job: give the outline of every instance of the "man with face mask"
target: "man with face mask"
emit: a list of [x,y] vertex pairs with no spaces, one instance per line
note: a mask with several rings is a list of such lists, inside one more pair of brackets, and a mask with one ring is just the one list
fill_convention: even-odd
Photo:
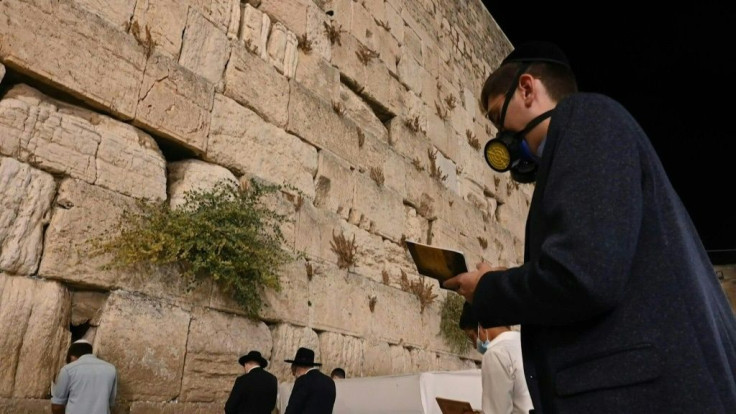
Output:
[[520,325],[525,376],[536,414],[571,413],[689,413],[736,414],[736,319],[697,233],[645,133],[621,104],[601,94],[579,93],[567,58],[557,46],[541,41],[518,46],[487,79],[481,94],[481,105],[500,132],[496,141],[486,146],[486,160],[496,170],[512,171],[512,178],[536,182],[526,223],[524,264],[509,269],[493,268],[487,263],[479,263],[474,270],[445,281],[443,286],[455,290],[469,300],[482,326]]
[[459,325],[479,352],[483,355],[481,363],[482,393],[482,413],[487,414],[527,414],[532,408],[532,404],[525,380],[523,367],[519,332],[513,331],[507,326],[484,328],[480,325],[474,315],[470,304],[466,302],[463,307]]

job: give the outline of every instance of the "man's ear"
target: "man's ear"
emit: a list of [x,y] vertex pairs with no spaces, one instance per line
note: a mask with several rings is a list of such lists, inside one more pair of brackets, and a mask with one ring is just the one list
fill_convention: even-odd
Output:
[[535,78],[529,73],[524,73],[519,77],[518,86],[522,94],[522,98],[525,106],[530,107],[538,92],[538,85]]

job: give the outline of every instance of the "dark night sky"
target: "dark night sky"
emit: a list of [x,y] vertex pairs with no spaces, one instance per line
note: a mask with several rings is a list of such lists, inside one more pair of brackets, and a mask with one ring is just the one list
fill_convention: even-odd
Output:
[[[621,102],[634,116],[648,134],[675,188],[686,207],[714,264],[736,264],[736,204],[733,200],[736,174],[732,158],[736,152],[736,113],[734,109],[736,96],[736,43],[736,13],[725,10],[724,6],[685,6],[678,8],[666,2],[662,7],[654,5],[596,2],[577,8],[567,2],[522,2],[503,0],[482,0],[513,46],[528,40],[548,40],[559,44],[566,52],[583,91],[604,93]],[[642,12],[641,7],[656,9]]]

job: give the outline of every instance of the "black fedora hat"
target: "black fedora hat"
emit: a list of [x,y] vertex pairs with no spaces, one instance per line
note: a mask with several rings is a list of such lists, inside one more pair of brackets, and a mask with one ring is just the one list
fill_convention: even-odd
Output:
[[323,364],[314,362],[314,351],[308,348],[300,347],[297,351],[295,356],[293,360],[284,360],[286,362],[301,366],[320,366]]
[[244,365],[247,361],[255,361],[263,368],[267,367],[268,363],[266,359],[262,357],[261,353],[257,351],[250,351],[250,352],[240,357],[238,361],[240,365]]

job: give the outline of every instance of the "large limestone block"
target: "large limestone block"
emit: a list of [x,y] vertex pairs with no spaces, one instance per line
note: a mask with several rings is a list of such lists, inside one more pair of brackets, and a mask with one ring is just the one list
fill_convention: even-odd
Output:
[[361,98],[351,90],[345,86],[341,84],[339,88],[338,102],[342,103],[351,119],[353,119],[357,125],[365,131],[378,138],[384,142],[388,142],[388,131],[386,127],[376,115],[370,106]]
[[125,119],[132,119],[135,115],[140,87],[146,63],[146,51],[133,37],[70,2],[5,1],[0,4],[0,18],[5,23],[0,26],[0,36],[3,40],[3,45],[0,49],[0,57],[4,64],[43,81],[48,82],[99,108],[109,111],[116,116]]
[[391,345],[389,349],[389,357],[391,374],[405,374],[414,372],[412,369],[412,363],[411,354],[409,350],[401,345]]
[[338,114],[331,103],[326,102],[309,92],[296,82],[291,82],[291,98],[289,102],[289,122],[286,130],[304,139],[320,149],[327,149],[354,164],[361,158],[360,153],[358,126],[351,120]]
[[224,94],[241,104],[251,108],[268,121],[279,127],[283,127],[287,124],[289,100],[289,86],[287,78],[278,73],[271,65],[262,59],[250,53],[243,47],[234,47],[232,49],[230,60],[225,71],[225,85]]
[[159,402],[137,401],[131,404],[129,414],[220,414],[223,410],[223,403],[201,403],[179,402]]
[[[360,90],[366,77],[366,66],[358,59],[357,54],[363,46],[352,34],[343,31],[340,36],[340,42],[332,43],[331,56],[331,62],[340,70],[341,76],[353,89]],[[351,0],[346,0],[351,3]]]
[[363,376],[362,368],[364,355],[364,345],[363,340],[350,336],[343,335],[333,332],[323,332],[319,336],[321,354],[323,365],[321,369],[324,373],[329,373],[335,368],[339,367],[344,369],[348,378]]
[[120,0],[112,2],[104,0],[74,0],[74,2],[86,10],[106,20],[120,30],[127,30],[136,5],[136,0]]
[[181,385],[181,393],[177,400],[188,402],[213,402],[224,403],[227,399],[235,379],[244,372],[237,361],[240,356],[251,350],[258,350],[266,359],[270,358],[272,343],[270,330],[265,324],[242,317],[206,309],[197,309],[193,312],[186,347],[186,358]]
[[342,89],[340,81],[340,72],[324,58],[315,53],[300,53],[298,60],[299,62],[296,72],[296,80],[313,94],[330,103],[335,99],[339,91]]
[[40,276],[60,279],[78,284],[104,288],[110,288],[122,285],[129,276],[127,272],[115,269],[103,270],[102,266],[110,262],[110,256],[105,255],[97,256],[93,254],[94,247],[90,241],[106,237],[112,237],[119,229],[119,219],[124,211],[136,211],[136,203],[134,199],[73,179],[66,179],[61,183],[55,204],[52,219],[46,232],[44,243],[44,250],[39,271]]
[[400,11],[394,5],[389,2],[385,2],[385,14],[386,18],[385,22],[388,24],[390,33],[398,42],[403,43],[404,39],[405,24],[401,16]]
[[214,86],[202,78],[180,66],[170,58],[160,54],[154,54],[148,61],[139,96],[139,103],[134,124],[169,138],[198,152],[203,152],[206,148],[206,139],[210,122],[210,115],[214,94]]
[[0,272],[0,347],[5,355],[0,360],[0,396],[5,397],[30,398],[45,398],[49,392],[51,382],[64,362],[64,355],[70,341],[70,335],[68,330],[70,311],[70,295],[66,288],[57,283],[17,276],[9,276]]
[[422,70],[421,65],[405,47],[402,50],[401,58],[397,67],[399,78],[405,85],[417,95],[421,96],[422,92],[422,85],[423,87],[421,72]]
[[354,204],[355,190],[355,173],[346,162],[333,154],[327,150],[323,150],[319,152],[319,158],[318,171],[315,180],[316,195],[315,196],[314,205],[319,208],[338,215],[344,219],[349,218],[350,208]]
[[169,203],[172,208],[177,208],[183,205],[186,201],[185,197],[188,192],[207,190],[212,188],[219,183],[229,183],[234,186],[238,185],[238,180],[230,171],[223,167],[195,159],[189,159],[170,163],[168,169],[168,178],[169,184],[168,189]]
[[81,291],[77,290],[72,292],[71,301],[71,324],[77,326],[86,323],[93,327],[98,326],[100,319],[108,294],[94,291]]
[[411,366],[410,368],[411,372],[422,372],[435,371],[439,370],[439,359],[437,354],[433,352],[415,348],[410,350],[411,360]]
[[208,19],[226,31],[232,39],[237,31],[240,14],[240,5],[238,0],[186,0],[192,7],[196,9]]
[[108,299],[97,332],[94,345],[99,357],[115,365],[119,375],[118,393],[119,397],[126,400],[169,401],[177,397],[180,392],[190,319],[190,315],[181,309],[165,302],[121,291],[114,291]]
[[54,174],[67,175],[135,198],[165,199],[165,161],[156,143],[150,136],[127,124],[91,111],[55,100],[26,85],[19,84],[7,92],[0,104],[0,135],[2,139],[1,152]]
[[280,382],[284,382],[293,381],[293,376],[291,372],[291,364],[284,362],[284,360],[293,360],[299,347],[305,347],[313,350],[315,354],[315,362],[322,362],[318,335],[315,331],[308,327],[298,327],[287,324],[279,324],[271,329],[271,333],[273,340],[273,349],[269,366],[269,371],[275,375]]
[[214,84],[220,81],[229,55],[230,44],[225,32],[205,18],[195,9],[190,9],[184,34],[181,55],[178,63]]
[[499,223],[510,231],[515,237],[523,240],[525,235],[526,218],[528,213],[531,200],[524,195],[521,191],[515,191],[509,196],[503,204],[499,203],[496,213],[496,217]]
[[[328,61],[331,59],[331,52],[332,46],[325,30],[325,24],[330,24],[330,17],[324,11],[314,4],[309,4],[307,10],[306,37],[311,43],[311,54],[318,56]],[[300,58],[300,66],[301,64],[301,56]]]
[[270,18],[266,14],[247,3],[242,6],[239,38],[246,46],[250,50],[263,59],[267,59],[267,43],[271,25]]
[[48,174],[30,167],[11,158],[0,157],[0,203],[2,207],[0,211],[0,271],[18,274],[33,274],[37,270],[43,246],[43,227],[48,221],[48,213],[55,193],[56,187],[53,177]]
[[[311,322],[310,326],[317,330],[343,333],[355,336],[361,336],[370,331],[373,320],[369,304],[370,300],[375,294],[373,288],[374,283],[363,277],[353,274],[349,274],[336,267],[329,267],[324,269],[323,274],[314,277],[309,285],[310,318]],[[379,297],[377,306],[382,306]]]
[[247,173],[258,176],[268,181],[278,184],[288,183],[302,192],[308,198],[313,199],[315,192],[313,178],[317,170],[317,150],[300,139],[265,121],[256,113],[225,96],[217,95],[212,114],[212,123],[208,145],[207,158],[240,173]]
[[404,224],[403,205],[403,196],[389,188],[378,184],[367,174],[356,174],[354,203],[351,213],[351,222],[354,220],[363,228],[397,242],[401,239]]
[[135,9],[131,25],[138,28],[138,34],[145,37],[149,33],[157,51],[174,58],[178,58],[182,44],[182,35],[187,21],[188,5],[180,0],[140,0],[135,3]]
[[388,343],[382,341],[370,340],[365,340],[364,343],[363,360],[361,370],[363,376],[378,376],[389,375],[393,373],[391,367],[392,363],[392,359],[389,358],[390,354],[390,347]]
[[260,9],[274,20],[281,22],[288,28],[299,36],[306,32],[307,22],[307,6],[310,2],[303,0],[261,0]]
[[459,370],[478,369],[478,367],[474,361],[468,359],[460,358],[454,355],[450,355],[441,353],[437,355],[437,369],[441,371],[454,371]]
[[310,279],[308,267],[311,267],[311,279],[320,277],[324,274],[323,265],[312,261],[306,261],[300,259],[284,265],[279,275],[281,291],[265,290],[262,297],[263,305],[259,316],[263,320],[271,322],[285,322],[297,325],[307,325],[309,321],[309,289]]

